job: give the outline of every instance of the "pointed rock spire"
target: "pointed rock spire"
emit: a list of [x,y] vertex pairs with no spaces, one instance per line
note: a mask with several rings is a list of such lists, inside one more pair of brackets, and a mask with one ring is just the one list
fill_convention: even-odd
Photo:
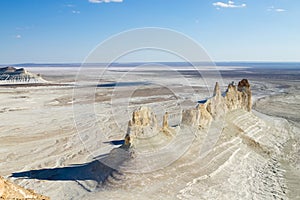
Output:
[[213,96],[217,96],[217,97],[221,96],[221,94],[220,87],[218,82],[216,82],[213,94]]
[[169,127],[168,122],[168,113],[167,111],[163,117],[163,125],[162,123],[163,128],[168,128]]

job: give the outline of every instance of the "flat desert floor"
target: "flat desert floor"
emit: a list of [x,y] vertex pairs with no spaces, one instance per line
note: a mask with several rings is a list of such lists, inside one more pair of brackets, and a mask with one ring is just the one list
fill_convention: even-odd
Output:
[[[82,70],[76,78],[78,68],[33,67],[26,70],[40,74],[50,82],[62,85],[27,86],[0,86],[0,175],[23,187],[31,189],[52,199],[204,199],[300,199],[300,70],[239,68],[228,70],[221,69],[219,74],[204,72],[200,74],[192,70],[183,70],[179,73],[174,72],[149,70],[133,70],[126,68],[119,68],[103,71],[94,68]],[[226,91],[226,86],[233,81],[236,83],[246,77],[250,82],[253,95],[253,111],[249,112],[238,109],[228,113],[222,120],[222,126],[217,122],[213,122],[210,128],[213,133],[219,133],[218,137],[209,152],[201,155],[201,148],[207,144],[207,135],[200,133],[190,144],[173,145],[173,155],[185,148],[183,153],[167,165],[158,166],[171,155],[160,155],[156,163],[148,163],[148,170],[131,172],[124,170],[117,171],[106,166],[101,162],[111,150],[119,146],[124,138],[129,120],[133,111],[141,106],[149,106],[157,116],[158,122],[161,123],[164,112],[170,112],[170,125],[175,126],[180,122],[181,111],[188,107],[196,106],[197,101],[211,96],[215,80],[220,82],[222,91]],[[145,145],[145,152],[151,145]]]

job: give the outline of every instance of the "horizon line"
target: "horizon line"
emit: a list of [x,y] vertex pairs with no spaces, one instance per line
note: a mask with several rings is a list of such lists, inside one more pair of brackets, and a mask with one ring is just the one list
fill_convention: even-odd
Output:
[[97,64],[101,64],[105,65],[110,64],[147,64],[154,63],[152,64],[159,63],[157,64],[164,63],[181,63],[185,64],[194,63],[214,63],[218,64],[225,63],[231,64],[229,63],[233,63],[258,64],[266,64],[271,63],[269,64],[276,63],[283,63],[300,64],[300,61],[244,61],[240,60],[238,61],[210,61],[193,61],[189,62],[179,61],[146,61],[144,62],[140,61],[136,61],[128,62],[130,61],[122,62],[114,62],[110,63],[102,62],[91,62],[87,63],[75,62],[34,62],[14,63],[1,63],[0,66],[9,66],[28,65],[64,65],[62,64],[72,65]]

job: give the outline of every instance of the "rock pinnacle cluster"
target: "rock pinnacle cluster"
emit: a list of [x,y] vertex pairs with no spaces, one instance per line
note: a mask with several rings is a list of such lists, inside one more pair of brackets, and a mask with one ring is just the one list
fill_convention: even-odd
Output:
[[[237,109],[243,109],[251,113],[252,101],[252,95],[250,85],[247,79],[244,79],[239,82],[237,86],[233,83],[229,84],[226,91],[222,94],[218,81],[215,85],[213,95],[212,97],[208,98],[204,101],[200,101],[203,103],[198,103],[195,107],[188,109],[182,111],[182,117],[181,122],[178,126],[188,126],[195,127],[199,129],[204,129],[208,128],[213,120],[223,116],[228,112]],[[163,134],[167,136],[173,136],[177,133],[174,127],[170,127],[168,121],[168,113],[166,112],[163,117],[162,126],[159,126],[156,116],[148,107],[143,106],[133,112],[132,117],[128,124],[127,132],[125,138],[125,144],[129,146],[134,145],[135,138],[148,138],[158,134]]]

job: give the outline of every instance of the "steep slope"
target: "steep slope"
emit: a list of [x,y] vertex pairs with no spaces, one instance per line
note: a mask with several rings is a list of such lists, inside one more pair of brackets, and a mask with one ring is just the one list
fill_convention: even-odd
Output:
[[2,177],[0,177],[0,199],[8,200],[11,199],[28,199],[45,200],[49,200],[49,198],[45,196],[37,194],[32,190],[29,190],[12,183],[6,180]]
[[[134,112],[128,124],[128,129],[125,139],[125,143],[121,148],[127,147],[137,154],[125,161],[119,169],[126,174],[126,181],[116,181],[108,186],[129,189],[133,187],[137,190],[141,189],[139,185],[154,185],[147,188],[156,192],[158,185],[168,185],[159,189],[160,197],[166,199],[202,199],[239,199],[243,198],[250,199],[286,199],[287,188],[284,178],[284,170],[281,166],[282,152],[284,145],[290,137],[287,124],[284,120],[271,121],[272,119],[250,111],[252,106],[250,84],[244,78],[237,87],[230,83],[226,92],[222,97],[218,82],[215,87],[214,96],[193,108],[182,111],[182,123],[175,127],[168,127],[168,114],[165,113],[161,127],[157,121],[155,114],[148,107],[142,107]],[[156,171],[146,175],[134,174],[126,172],[139,172],[138,168],[142,172],[144,167]],[[160,152],[166,146],[171,146],[171,151]],[[175,195],[171,195],[166,191],[180,191]],[[191,140],[187,140],[191,133],[196,135]],[[179,138],[180,143],[172,143]],[[174,157],[172,152],[176,152],[178,157]],[[240,184],[244,185],[238,189],[236,187]],[[169,166],[164,164],[169,160]],[[187,149],[180,151],[187,145]],[[164,169],[158,171],[159,166]],[[133,185],[127,186],[130,181]],[[144,150],[148,154],[143,154]],[[150,193],[146,196],[154,195]],[[204,148],[206,152],[202,153]],[[127,198],[130,199],[130,193]],[[153,156],[149,155],[154,152]]]
[[128,124],[128,128],[127,133],[125,139],[131,143],[136,139],[145,138],[153,138],[153,136],[158,137],[160,132],[164,133],[165,135],[172,136],[176,137],[176,133],[180,132],[181,127],[186,127],[191,128],[197,130],[206,129],[210,127],[212,121],[217,120],[224,120],[224,117],[227,112],[237,109],[242,109],[250,112],[252,105],[252,95],[249,83],[247,79],[244,79],[239,82],[237,87],[233,84],[229,84],[227,90],[222,97],[221,93],[220,88],[218,83],[216,83],[213,96],[200,103],[195,107],[188,109],[182,111],[182,117],[181,124],[177,124],[177,132],[175,129],[168,126],[168,112],[163,117],[162,127],[159,127],[155,114],[149,108],[145,107],[141,107],[136,111],[133,112],[132,117]]

